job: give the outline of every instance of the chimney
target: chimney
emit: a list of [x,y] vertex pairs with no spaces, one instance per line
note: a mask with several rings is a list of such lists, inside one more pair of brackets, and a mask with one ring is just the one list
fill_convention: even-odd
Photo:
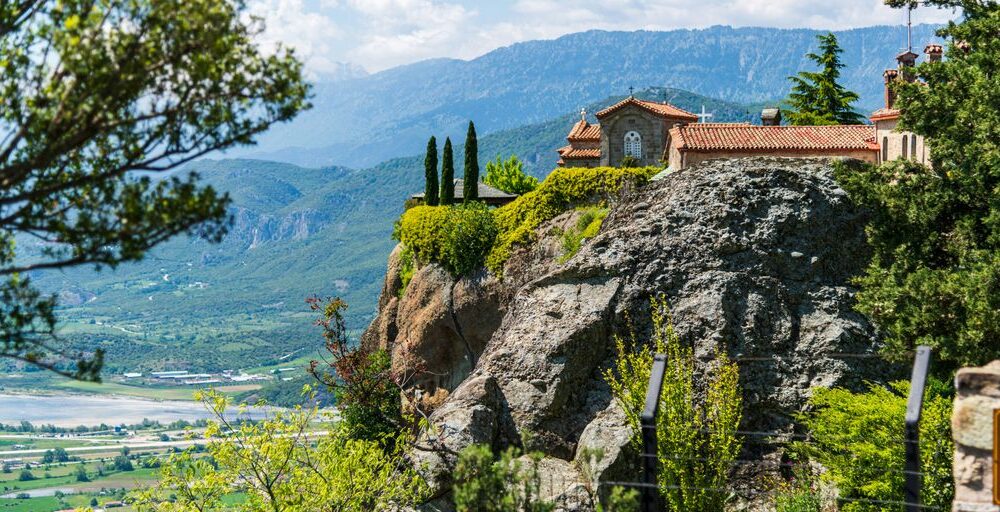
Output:
[[905,52],[900,53],[897,57],[898,67],[901,77],[909,82],[914,81],[916,77],[915,72],[915,67],[918,56],[917,54],[908,50]]
[[761,114],[761,121],[763,126],[781,126],[781,112],[779,108],[764,108]]
[[895,101],[895,93],[892,89],[892,85],[897,79],[899,75],[899,71],[894,69],[888,69],[884,71],[885,95],[885,108],[893,108]]
[[929,44],[925,46],[924,52],[927,56],[929,62],[941,62],[943,54],[943,49],[942,45],[938,44]]

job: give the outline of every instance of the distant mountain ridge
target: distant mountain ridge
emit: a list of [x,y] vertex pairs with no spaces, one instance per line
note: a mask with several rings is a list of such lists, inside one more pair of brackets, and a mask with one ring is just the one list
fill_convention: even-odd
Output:
[[[469,119],[475,120],[480,134],[541,122],[610,96],[627,94],[629,88],[669,87],[738,103],[772,102],[786,96],[789,85],[786,77],[814,66],[804,55],[816,46],[815,36],[826,31],[807,29],[739,28],[717,26],[693,30],[619,32],[591,31],[567,35],[553,40],[531,41],[500,48],[473,60],[435,59],[402,66],[358,78],[316,84],[313,109],[290,124],[274,128],[262,138],[260,146],[233,153],[315,167],[333,165],[368,167],[387,159],[420,151],[429,135],[461,137]],[[865,114],[881,105],[883,69],[894,66],[894,58],[906,41],[905,26],[876,26],[835,32],[844,51],[844,85],[862,95],[857,109]],[[932,24],[913,27],[913,39],[919,52],[925,42],[936,41]]]

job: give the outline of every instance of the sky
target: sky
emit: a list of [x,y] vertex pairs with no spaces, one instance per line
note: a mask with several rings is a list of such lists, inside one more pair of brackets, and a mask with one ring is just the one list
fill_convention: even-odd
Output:
[[[593,29],[616,30],[668,30],[682,28],[700,28],[716,25],[830,29],[841,29],[882,24],[903,24],[906,19],[905,11],[890,9],[880,0],[506,0],[481,1],[461,0],[248,0],[249,12],[263,18],[266,26],[261,38],[263,44],[271,48],[280,43],[294,47],[314,78],[330,76],[359,66],[369,73],[437,57],[471,59],[500,47],[527,40],[552,39],[566,34]],[[952,11],[923,7],[914,12],[914,23],[940,23],[956,17]]]

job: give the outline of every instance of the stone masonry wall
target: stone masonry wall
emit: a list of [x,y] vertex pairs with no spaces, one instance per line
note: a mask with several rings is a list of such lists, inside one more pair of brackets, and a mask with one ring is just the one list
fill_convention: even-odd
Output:
[[1000,512],[1000,506],[993,505],[993,467],[992,452],[994,440],[994,410],[1000,409],[1000,359],[982,367],[960,369],[956,376],[955,383],[957,392],[952,420],[953,434],[956,447],[954,466],[956,493],[953,512]]

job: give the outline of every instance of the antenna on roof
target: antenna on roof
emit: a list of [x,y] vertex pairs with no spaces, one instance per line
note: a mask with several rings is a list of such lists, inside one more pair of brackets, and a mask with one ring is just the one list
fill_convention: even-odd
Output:
[[701,114],[697,114],[700,123],[705,123],[707,118],[713,117],[713,114],[709,113],[706,113],[705,107],[702,103],[701,110]]

